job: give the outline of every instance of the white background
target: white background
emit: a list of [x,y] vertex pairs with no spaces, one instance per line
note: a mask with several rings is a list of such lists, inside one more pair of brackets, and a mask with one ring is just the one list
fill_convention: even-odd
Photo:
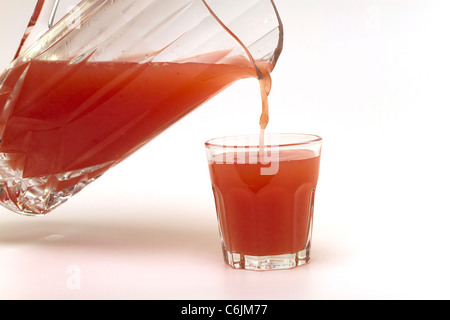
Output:
[[[320,134],[324,139],[321,173],[317,194],[311,265],[287,271],[255,272],[233,270],[223,263],[203,142],[210,138],[232,134],[257,133],[260,108],[258,83],[255,79],[240,81],[168,130],[164,134],[101,178],[47,217],[33,218],[22,217],[4,209],[0,209],[0,299],[368,299],[450,299],[450,258],[449,149],[450,65],[449,61],[450,1],[443,0],[277,0],[277,4],[285,26],[285,42],[284,51],[273,74],[274,86],[270,99],[271,113],[270,132],[300,132]],[[4,68],[13,56],[34,5],[34,1],[0,0],[0,68]]]

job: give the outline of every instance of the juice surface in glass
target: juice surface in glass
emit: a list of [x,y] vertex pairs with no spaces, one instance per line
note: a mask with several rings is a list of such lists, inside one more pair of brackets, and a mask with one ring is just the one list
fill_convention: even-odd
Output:
[[[320,156],[309,150],[280,150],[278,156],[272,159],[272,163],[268,164],[261,160],[259,156],[251,153],[238,153],[234,155],[235,161],[222,161],[224,155],[216,155],[210,162],[210,171],[223,244],[228,252],[252,256],[270,256],[297,253],[305,249],[309,244],[309,234],[311,229],[315,189],[318,179]],[[262,175],[260,171],[269,167],[276,168],[271,174]],[[229,160],[234,156],[224,156]],[[252,157],[258,161],[251,161]]]

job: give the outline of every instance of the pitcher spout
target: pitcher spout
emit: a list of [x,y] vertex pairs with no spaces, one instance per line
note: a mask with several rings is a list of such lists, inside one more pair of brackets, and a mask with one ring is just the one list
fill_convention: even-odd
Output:
[[[226,1],[210,0],[202,0],[212,15],[222,27],[225,30],[242,46],[250,61],[254,66],[259,78],[262,78],[267,72],[271,72],[275,66],[281,53],[283,48],[284,32],[283,24],[276,6],[273,0]],[[253,26],[257,27],[257,31],[247,24],[252,21]],[[236,15],[235,7],[239,6],[239,15]],[[266,62],[265,67],[261,65],[260,61]],[[261,69],[269,67],[269,71]]]

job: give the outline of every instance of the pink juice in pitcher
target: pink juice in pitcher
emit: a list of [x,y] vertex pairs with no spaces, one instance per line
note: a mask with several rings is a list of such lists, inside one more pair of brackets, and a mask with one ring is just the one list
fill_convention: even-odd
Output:
[[[63,61],[35,61],[27,62],[12,69],[5,76],[0,98],[0,106],[3,110],[0,116],[0,163],[5,181],[1,187],[0,200],[14,210],[36,213],[43,213],[64,199],[64,194],[72,194],[138,149],[170,125],[238,79],[258,76],[250,65],[240,64],[172,63],[90,62],[71,65]],[[15,97],[13,89],[18,81],[22,81]],[[14,182],[18,175],[24,180],[19,185]],[[48,201],[43,201],[42,197],[48,197]]]

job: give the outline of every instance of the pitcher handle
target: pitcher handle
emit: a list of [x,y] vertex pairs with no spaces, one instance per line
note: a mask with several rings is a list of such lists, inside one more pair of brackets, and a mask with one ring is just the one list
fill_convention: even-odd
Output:
[[59,4],[60,0],[38,0],[35,8],[26,30],[23,36],[18,49],[14,58],[14,59],[18,58],[23,51],[24,51],[41,36],[53,26],[56,10]]

